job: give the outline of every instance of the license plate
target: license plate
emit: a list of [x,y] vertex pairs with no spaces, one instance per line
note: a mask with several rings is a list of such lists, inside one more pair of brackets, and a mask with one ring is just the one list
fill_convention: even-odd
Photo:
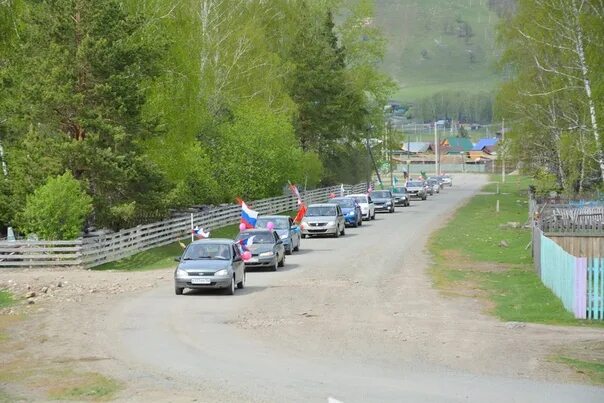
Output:
[[211,283],[211,279],[201,278],[197,278],[199,279],[191,279],[191,283],[194,284],[209,284]]

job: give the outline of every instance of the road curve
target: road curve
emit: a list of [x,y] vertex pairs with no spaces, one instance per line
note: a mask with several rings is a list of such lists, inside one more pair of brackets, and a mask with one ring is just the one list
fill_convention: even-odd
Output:
[[301,253],[288,256],[284,271],[248,273],[246,289],[231,297],[212,292],[201,292],[179,297],[174,295],[172,283],[124,301],[109,314],[107,338],[116,341],[109,346],[109,354],[143,377],[147,374],[159,375],[197,390],[198,401],[234,401],[325,402],[329,396],[344,402],[603,402],[604,390],[596,387],[543,381],[530,374],[540,367],[518,350],[526,338],[535,338],[534,343],[526,342],[528,355],[550,329],[534,330],[519,336],[495,320],[481,314],[473,302],[445,299],[433,290],[425,273],[427,261],[422,249],[429,234],[460,204],[479,189],[486,179],[476,176],[459,176],[454,187],[424,202],[416,202],[392,215],[385,214],[357,229],[347,229],[347,235],[339,239],[304,239]]

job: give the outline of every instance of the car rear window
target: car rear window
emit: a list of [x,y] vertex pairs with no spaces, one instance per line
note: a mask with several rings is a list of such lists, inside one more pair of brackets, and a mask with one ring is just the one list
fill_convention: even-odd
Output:
[[391,196],[391,195],[389,191],[375,191],[371,193],[371,196],[374,198],[387,198]]
[[407,185],[407,187],[422,187],[423,185],[423,183],[419,182],[408,182]]
[[353,199],[349,198],[343,198],[341,199],[335,199],[334,201],[344,208],[352,208],[355,206],[355,202]]
[[306,213],[306,216],[312,217],[313,216],[335,216],[336,214],[336,207],[328,206],[322,206],[318,207],[309,207]]

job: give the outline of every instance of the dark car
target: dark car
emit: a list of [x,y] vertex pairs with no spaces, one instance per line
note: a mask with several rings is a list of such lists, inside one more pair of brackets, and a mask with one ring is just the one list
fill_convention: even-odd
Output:
[[274,226],[274,231],[276,231],[283,243],[285,248],[286,254],[292,254],[293,251],[299,251],[301,240],[301,232],[299,226],[295,225],[291,217],[284,215],[277,216],[259,216],[256,223],[256,228],[267,228],[269,222],[272,222]]
[[346,197],[340,197],[330,200],[333,202],[339,204],[345,219],[345,224],[349,226],[356,227],[361,226],[363,222],[363,218],[360,205],[359,205],[354,198]]
[[174,274],[176,295],[182,295],[185,288],[194,289],[210,289],[223,288],[228,295],[234,294],[236,288],[245,288],[245,272],[244,263],[238,246],[234,241],[227,239],[205,239],[193,242],[187,246],[181,257],[177,258],[178,264]]
[[245,261],[245,268],[269,268],[273,271],[277,271],[277,267],[283,267],[285,263],[285,248],[283,243],[276,231],[265,229],[251,229],[240,232],[235,241],[242,245],[246,244],[242,248],[250,251],[252,256],[249,260]]
[[377,212],[381,211],[383,212],[394,213],[395,209],[395,205],[394,198],[390,190],[376,190],[369,193],[375,205],[375,209]]
[[394,198],[395,207],[396,206],[401,206],[406,207],[410,206],[410,197],[405,187],[394,187],[392,190],[392,194]]

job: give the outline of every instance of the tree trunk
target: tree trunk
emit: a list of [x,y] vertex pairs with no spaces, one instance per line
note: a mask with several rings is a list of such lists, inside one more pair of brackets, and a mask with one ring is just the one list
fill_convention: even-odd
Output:
[[597,121],[596,107],[592,96],[591,83],[589,77],[589,68],[586,61],[584,43],[584,35],[580,20],[579,10],[577,6],[577,0],[572,0],[573,15],[577,37],[575,43],[576,50],[579,60],[581,71],[581,76],[588,103],[592,130],[596,146],[597,158],[600,169],[600,178],[604,180],[604,157],[602,151],[600,138]]

